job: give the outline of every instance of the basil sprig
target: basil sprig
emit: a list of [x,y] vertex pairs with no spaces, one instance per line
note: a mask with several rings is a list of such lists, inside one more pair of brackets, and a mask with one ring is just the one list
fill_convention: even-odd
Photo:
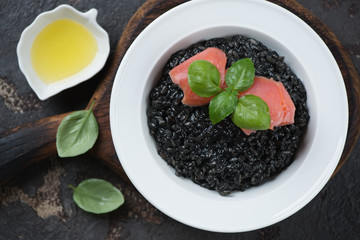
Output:
[[269,128],[271,120],[269,112],[269,108],[265,101],[263,101],[260,97],[253,95],[245,95],[239,99],[233,115],[232,116],[232,120],[238,127],[246,129],[255,130],[265,130]]
[[97,122],[92,110],[93,109],[94,101],[89,110],[76,111],[68,115],[63,119],[58,128],[56,138],[56,144],[58,155],[61,157],[71,157],[79,155],[84,153],[91,149],[95,143],[98,136],[99,131]]
[[73,191],[73,199],[77,206],[85,211],[97,214],[106,213],[112,211],[116,209],[124,203],[124,197],[120,190],[118,189],[110,183],[101,179],[91,178],[81,182],[77,187],[70,185],[69,186]]
[[207,61],[203,60],[196,60],[189,65],[188,70],[188,81],[189,85],[193,92],[199,96],[204,97],[210,97],[215,95],[221,91],[220,84],[220,74],[216,66]]
[[221,121],[235,110],[238,100],[237,95],[233,93],[235,92],[226,91],[222,91],[213,98],[210,102],[209,107],[209,111],[210,121],[211,121],[213,125]]
[[252,60],[249,58],[245,58],[240,60],[239,60],[233,64],[232,65],[227,71],[225,78],[225,81],[228,86],[232,89],[236,91],[240,91],[241,92],[246,90],[251,87],[254,82],[255,73],[255,69]]
[[191,63],[188,69],[188,82],[191,89],[194,93],[202,97],[213,97],[209,105],[209,113],[210,121],[214,124],[218,123],[231,114],[233,122],[240,128],[255,130],[264,130],[270,128],[270,115],[268,105],[260,98],[253,95],[248,95],[238,99],[239,92],[245,91],[251,87],[254,82],[255,72],[254,64],[250,58],[244,58],[236,62],[228,69],[225,77],[225,81],[228,87],[224,90],[220,88],[220,75],[218,69],[214,65],[207,61],[203,60],[196,60]]

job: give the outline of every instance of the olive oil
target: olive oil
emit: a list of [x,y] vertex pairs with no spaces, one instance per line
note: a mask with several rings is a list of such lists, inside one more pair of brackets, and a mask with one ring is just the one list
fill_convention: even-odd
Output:
[[59,19],[47,25],[37,36],[32,44],[31,53],[31,59],[34,70],[41,80],[47,84],[55,82],[75,74],[79,72],[91,63],[98,50],[97,42],[91,32],[82,25],[75,21],[68,19]]

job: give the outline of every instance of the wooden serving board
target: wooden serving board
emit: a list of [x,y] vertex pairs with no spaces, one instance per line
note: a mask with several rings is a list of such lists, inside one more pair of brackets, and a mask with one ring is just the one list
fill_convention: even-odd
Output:
[[[99,137],[91,153],[125,179],[128,179],[118,160],[112,141],[109,118],[109,108],[111,91],[114,78],[119,65],[126,51],[138,34],[155,19],[162,14],[172,8],[187,1],[185,0],[148,0],[134,15],[130,20],[119,41],[114,55],[109,60],[104,70],[104,77],[91,99],[89,100],[89,104],[95,99],[94,113],[98,121],[100,132]],[[61,120],[69,113],[53,116],[20,126],[0,134],[0,183],[4,182],[12,176],[33,163],[57,154],[56,147],[56,132]],[[348,134],[344,151],[334,174],[342,167],[352,150],[360,133],[359,115],[360,103],[360,79],[349,56],[335,35],[330,29],[311,13],[294,0],[269,0],[287,9],[301,18],[317,32],[330,49],[336,60],[341,70],[345,83],[347,91],[349,104],[349,123]]]

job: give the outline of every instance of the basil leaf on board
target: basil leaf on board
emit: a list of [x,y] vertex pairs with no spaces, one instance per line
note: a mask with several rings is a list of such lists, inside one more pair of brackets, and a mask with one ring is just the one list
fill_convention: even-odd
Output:
[[92,178],[83,181],[76,187],[69,185],[70,188],[74,190],[73,195],[73,199],[77,206],[85,211],[97,214],[106,213],[112,211],[116,209],[124,203],[124,198],[122,192],[110,183],[106,181],[101,179]]
[[269,129],[271,121],[269,110],[269,108],[265,101],[263,101],[260,97],[253,95],[245,95],[238,100],[238,103],[232,116],[232,120],[238,127],[246,129],[255,130],[264,130]]
[[220,75],[219,71],[216,66],[205,60],[195,60],[189,65],[188,70],[188,83],[192,91],[199,96],[204,97],[210,97],[215,95],[222,90],[220,87]]
[[227,86],[237,91],[244,91],[251,87],[254,81],[255,74],[255,70],[254,65],[251,59],[249,58],[245,58],[239,60],[233,64],[231,66],[227,71],[225,78],[225,83],[226,81]]
[[210,121],[211,121],[213,125],[221,121],[226,117],[232,113],[237,105],[238,98],[237,95],[232,92],[224,91],[215,96],[210,102],[209,107],[209,113]]
[[56,145],[59,157],[71,157],[76,156],[82,154],[86,152],[92,148],[98,136],[99,131],[97,122],[92,110],[93,109],[94,101],[89,110],[83,110],[74,112],[68,115],[63,119],[58,128],[56,138]]

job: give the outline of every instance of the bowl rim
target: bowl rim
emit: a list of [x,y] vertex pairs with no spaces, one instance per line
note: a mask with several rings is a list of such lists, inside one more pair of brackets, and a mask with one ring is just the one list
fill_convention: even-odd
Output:
[[[210,231],[229,232],[249,231],[275,223],[291,215],[307,204],[324,186],[332,174],[341,155],[346,139],[348,119],[348,108],[341,109],[344,114],[335,120],[342,122],[339,138],[335,145],[335,149],[330,150],[334,153],[319,176],[312,180],[311,188],[304,190],[304,194],[280,211],[273,213],[264,221],[252,218],[249,224],[240,226],[239,225],[223,226],[199,222],[199,217],[195,220],[181,212],[172,209],[165,205],[165,201],[153,195],[158,194],[169,200],[175,199],[167,197],[150,185],[156,183],[163,187],[161,180],[151,180],[151,184],[139,180],[137,175],[140,173],[145,174],[143,170],[134,169],[129,160],[139,162],[137,158],[139,154],[134,157],[130,156],[127,148],[132,142],[136,142],[141,138],[149,140],[147,127],[143,123],[145,113],[143,108],[146,90],[152,77],[157,74],[152,72],[155,65],[161,62],[161,57],[155,57],[154,63],[144,70],[148,76],[145,83],[139,82],[143,99],[134,101],[135,112],[132,116],[139,117],[140,120],[131,120],[134,125],[141,127],[141,131],[137,131],[138,136],[130,136],[120,124],[125,125],[131,122],[121,119],[120,106],[126,108],[122,103],[130,95],[118,90],[128,86],[124,79],[126,71],[130,71],[133,57],[138,56],[137,49],[143,48],[150,35],[159,33],[159,26],[173,22],[179,21],[180,16],[184,17],[185,12],[189,13],[200,6],[208,14],[220,5],[235,4],[246,6],[253,4],[261,6],[263,11],[274,11],[284,18],[289,19],[304,31],[311,36],[311,39],[327,58],[328,64],[335,68],[334,72],[337,80],[336,85],[340,92],[338,96],[341,101],[341,106],[347,106],[347,100],[345,86],[339,69],[331,53],[323,41],[312,29],[296,16],[284,9],[274,4],[263,1],[240,1],[227,0],[220,2],[209,0],[188,2],[172,9],[157,19],[144,30],[135,40],[126,53],[121,63],[115,78],[110,103],[110,124],[113,142],[121,164],[129,178],[144,197],[160,210],[174,219],[191,226]],[[204,207],[215,206],[219,203],[217,198],[207,200],[190,191],[204,192],[198,189],[189,191],[180,187],[182,200],[186,199],[188,204],[192,201],[202,201]],[[192,39],[191,34],[196,33],[200,29],[187,30],[187,35],[180,39],[176,39],[166,44],[164,48],[172,46],[170,50],[174,50],[174,45],[190,45]],[[232,205],[237,204],[247,205],[252,201],[259,202],[259,198],[249,197],[240,203],[232,198],[223,199],[226,204]],[[316,128],[314,133],[310,133],[314,142],[318,144],[319,136],[324,133]],[[321,98],[316,96],[312,99],[315,103],[314,108],[320,110],[323,103]],[[318,124],[322,117],[316,112],[312,112],[311,121]],[[176,179],[172,176],[163,174],[167,180],[174,181],[181,186],[183,180]],[[165,166],[163,162],[152,167],[152,170],[162,171]],[[304,164],[297,163],[298,171],[293,172],[298,176],[300,171],[304,170]],[[154,154],[154,149],[146,149],[146,153],[152,155],[151,160],[156,161]],[[225,20],[214,26],[217,30],[221,27],[228,26]],[[277,188],[267,192],[268,197],[279,189],[285,186],[277,186]],[[308,150],[313,153],[319,145],[311,145]],[[204,213],[204,209],[192,209],[198,213]],[[306,70],[306,74],[315,74],[310,70]],[[181,25],[179,27],[178,32],[184,31]],[[237,23],[230,27],[238,27]],[[277,40],[276,35],[270,35]],[[164,51],[158,54],[164,56]],[[295,175],[289,177],[295,179]],[[170,194],[177,194],[172,191]],[[282,178],[280,174],[277,178]]]
[[[81,12],[69,5],[65,4],[62,4],[57,7],[49,11],[46,11],[39,14],[31,24],[25,28],[21,34],[17,47],[18,64],[28,83],[40,100],[44,100],[64,90],[79,84],[89,79],[102,69],[105,64],[110,52],[110,45],[108,33],[97,23],[96,19],[98,11],[94,8],[93,8],[86,12]],[[79,72],[56,82],[47,84],[39,78],[32,67],[30,52],[33,41],[42,29],[52,22],[64,18],[73,20],[79,23],[90,31],[94,37],[98,45],[98,51],[90,64],[88,65]]]

